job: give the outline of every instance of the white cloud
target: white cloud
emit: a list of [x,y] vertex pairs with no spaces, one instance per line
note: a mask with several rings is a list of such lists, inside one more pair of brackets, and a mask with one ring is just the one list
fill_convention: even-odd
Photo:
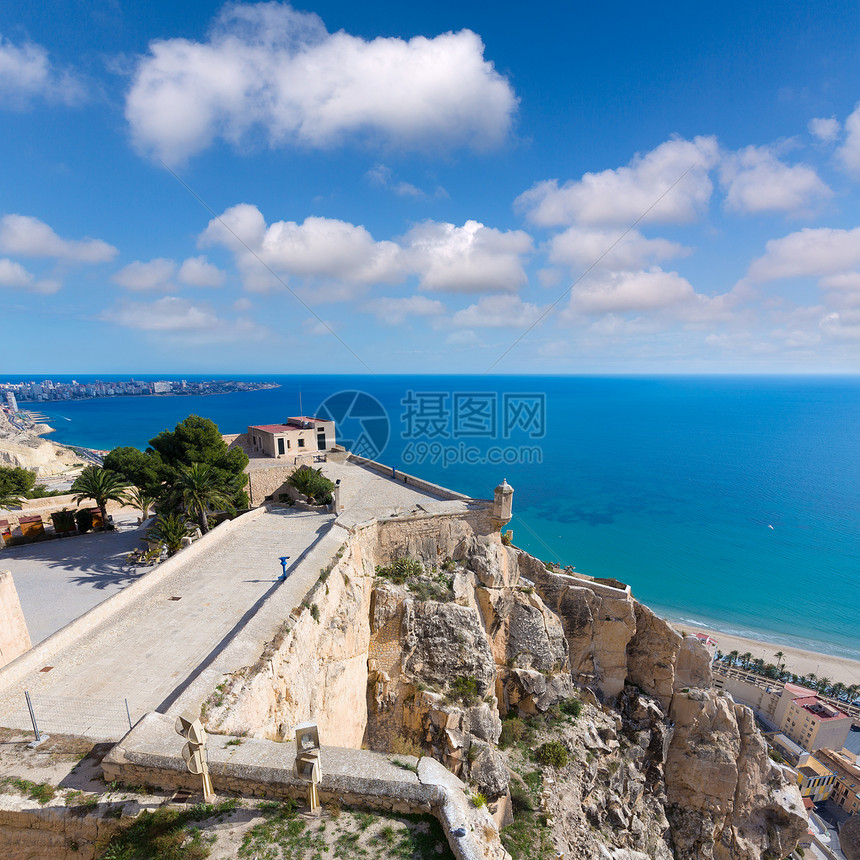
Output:
[[0,259],[0,287],[20,288],[29,286],[34,281],[34,276],[21,265],[8,259]]
[[40,45],[28,42],[18,45],[0,36],[0,105],[18,109],[27,108],[35,98],[40,97],[50,102],[72,105],[78,104],[85,99],[85,87],[72,73],[56,69],[52,64],[45,48]]
[[148,262],[134,261],[126,266],[111,277],[112,281],[129,290],[139,292],[171,289],[173,284],[169,283],[175,272],[175,264],[172,260],[164,258],[157,258]]
[[821,319],[820,326],[822,335],[828,339],[839,341],[860,341],[860,309],[854,310],[844,310],[828,314]]
[[204,255],[188,258],[180,266],[177,277],[180,282],[189,286],[202,287],[218,287],[224,284],[225,275],[219,268],[209,262]]
[[781,238],[767,241],[765,254],[750,265],[748,275],[751,280],[760,282],[784,278],[805,277],[821,277],[843,273],[860,265],[860,228],[849,230],[830,228],[805,228]]
[[453,325],[471,328],[526,328],[534,324],[540,316],[542,309],[533,304],[524,302],[516,295],[503,294],[483,296],[477,303],[455,313],[453,319]]
[[858,103],[853,111],[848,117],[845,122],[846,139],[838,151],[838,156],[846,170],[853,175],[860,177],[860,103]]
[[833,142],[838,136],[841,130],[841,126],[838,120],[834,118],[812,118],[808,124],[808,130],[817,140],[823,143]]
[[237,311],[244,312],[250,310],[253,306],[253,302],[249,298],[245,297],[241,297],[233,303],[232,308]]
[[569,308],[563,315],[569,318],[571,314],[621,314],[633,311],[637,312],[658,310],[696,300],[696,293],[690,283],[676,272],[668,272],[658,268],[653,268],[647,271],[609,273],[579,284],[572,293]]
[[196,305],[181,297],[166,296],[150,303],[124,301],[100,314],[98,319],[129,329],[168,335],[181,335],[184,342],[204,343],[245,342],[256,342],[271,335],[269,330],[247,319],[228,320],[221,318],[210,308],[204,305]]
[[432,300],[424,296],[417,295],[408,297],[382,297],[367,302],[362,309],[373,314],[382,321],[390,325],[400,325],[410,316],[418,316],[422,317],[437,316],[445,313],[446,309],[443,303],[437,300]]
[[366,176],[372,184],[388,189],[398,196],[402,196],[420,198],[426,197],[425,193],[413,184],[403,181],[396,181],[390,168],[385,165],[380,163],[373,168],[367,171]]
[[339,282],[336,288],[330,284],[315,291],[318,300],[339,300],[354,297],[358,291],[348,285],[398,284],[410,275],[417,275],[420,288],[427,291],[482,292],[514,291],[527,281],[521,257],[532,249],[532,239],[523,231],[501,231],[470,220],[461,227],[449,223],[428,221],[416,226],[398,241],[386,240],[377,241],[365,227],[336,219],[309,216],[303,223],[279,221],[267,226],[264,217],[255,206],[240,203],[211,221],[200,238],[200,245],[222,244],[234,252],[246,289],[261,292],[277,288],[279,284],[259,261],[285,277]]
[[[619,232],[601,231],[573,227],[552,237],[548,244],[548,256],[551,263],[567,265],[574,269],[583,269],[595,263],[619,237]],[[662,238],[649,239],[633,229],[600,261],[599,267],[603,269],[622,270],[634,270],[661,261],[687,255],[691,250],[681,245]]]
[[720,172],[721,183],[726,190],[726,209],[747,214],[771,211],[798,213],[808,209],[817,202],[832,196],[832,191],[819,177],[814,169],[804,164],[789,165],[780,160],[771,148],[749,146],[737,152],[727,154],[721,163]]
[[464,329],[450,333],[446,339],[446,344],[456,347],[464,347],[481,345],[481,341],[477,334],[472,330]]
[[522,230],[502,231],[485,226],[477,221],[469,220],[461,227],[449,223],[428,221],[414,227],[404,238],[405,251],[410,270],[419,274],[419,288],[430,291],[473,293],[484,292],[515,291],[527,282],[522,256],[532,251],[532,238]]
[[824,277],[818,282],[822,288],[843,291],[856,291],[860,292],[860,272],[853,271],[849,272],[844,272]]
[[0,218],[0,251],[8,254],[29,257],[52,257],[69,262],[86,263],[97,263],[109,261],[119,252],[116,248],[101,240],[95,239],[71,240],[63,239],[54,232],[51,227],[34,217],[15,214],[9,214]]
[[717,140],[713,137],[697,137],[692,141],[674,137],[644,155],[638,154],[625,166],[596,173],[586,173],[579,181],[569,181],[560,187],[556,179],[539,182],[518,197],[516,204],[534,222],[543,226],[577,224],[592,225],[628,225],[648,211],[643,223],[683,223],[695,220],[707,207],[713,188],[708,172],[717,164],[719,156]]
[[260,260],[278,273],[306,278],[338,279],[360,284],[379,282],[391,283],[401,278],[399,262],[400,247],[391,241],[376,242],[364,227],[335,219],[309,217],[302,223],[279,221],[266,226],[263,216],[255,206],[240,203],[210,222],[200,239],[202,245],[221,244],[231,249],[235,254],[247,288],[262,292],[279,285],[260,264]]
[[510,85],[483,56],[484,46],[479,36],[468,30],[427,37],[363,39],[340,31],[330,35],[318,15],[296,11],[285,3],[227,4],[213,24],[207,42],[176,38],[150,42],[149,54],[139,59],[126,103],[126,114],[137,146],[170,162],[178,162],[208,147],[218,137],[236,145],[255,133],[262,133],[272,147],[293,143],[326,148],[349,135],[359,134],[386,144],[428,150],[436,147],[466,145],[479,149],[497,146],[507,138],[517,100]]

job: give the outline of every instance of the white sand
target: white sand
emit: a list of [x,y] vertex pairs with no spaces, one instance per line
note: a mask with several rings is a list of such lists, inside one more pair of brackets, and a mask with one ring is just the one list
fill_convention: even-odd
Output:
[[748,652],[752,654],[752,659],[761,658],[767,663],[777,664],[776,651],[783,651],[785,670],[798,675],[806,675],[812,672],[818,679],[827,678],[834,682],[841,682],[847,686],[860,683],[860,661],[813,652],[789,646],[781,646],[756,640],[726,634],[718,630],[700,628],[689,624],[672,621],[673,626],[688,633],[702,633],[708,635],[718,643],[717,648],[725,654],[737,649],[740,655]]

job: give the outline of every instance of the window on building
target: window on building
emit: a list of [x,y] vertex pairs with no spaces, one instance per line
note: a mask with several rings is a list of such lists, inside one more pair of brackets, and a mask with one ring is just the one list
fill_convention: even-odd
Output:
[[304,438],[299,438],[298,441],[298,447],[302,448],[305,447],[305,442]]
[[285,452],[285,440],[282,438],[278,438],[278,453],[282,456]]

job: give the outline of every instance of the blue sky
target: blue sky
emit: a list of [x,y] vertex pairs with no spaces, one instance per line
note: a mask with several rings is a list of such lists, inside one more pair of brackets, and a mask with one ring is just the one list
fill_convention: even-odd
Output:
[[7,373],[116,372],[552,372],[583,373],[856,372],[860,353],[860,10],[856,3],[582,4],[385,3],[239,4],[59,0],[0,9],[0,371]]

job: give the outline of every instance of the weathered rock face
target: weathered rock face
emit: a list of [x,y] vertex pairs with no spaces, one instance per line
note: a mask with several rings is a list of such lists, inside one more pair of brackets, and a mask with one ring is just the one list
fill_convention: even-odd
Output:
[[680,855],[718,860],[735,860],[739,858],[783,857],[791,851],[808,826],[798,792],[779,766],[770,761],[763,738],[755,727],[752,712],[711,690],[692,689],[674,697],[670,714],[676,725],[666,760],[667,813],[672,826],[672,838]]
[[452,603],[422,602],[407,599],[404,609],[403,628],[404,670],[409,675],[442,689],[448,688],[459,678],[474,678],[477,683],[477,695],[482,698],[492,689],[495,679],[495,662],[477,615],[473,609]]
[[[373,527],[350,539],[346,553],[317,597],[320,623],[301,612],[258,670],[241,681],[239,694],[228,691],[226,704],[210,716],[210,726],[222,731],[280,737],[283,727],[315,715],[330,743],[430,755],[507,810],[509,778],[505,755],[497,749],[504,715],[530,716],[552,711],[554,705],[576,694],[587,708],[572,730],[561,724],[572,759],[553,789],[554,842],[572,858],[660,858],[680,857],[707,860],[751,860],[788,854],[806,827],[799,795],[768,755],[749,711],[712,691],[709,654],[697,640],[683,636],[636,601],[622,584],[562,574],[519,550],[503,546],[497,534],[470,535],[465,522],[421,516],[413,533],[409,520],[400,518],[387,535]],[[431,574],[409,588],[373,574],[375,565],[405,555],[420,558]]]

